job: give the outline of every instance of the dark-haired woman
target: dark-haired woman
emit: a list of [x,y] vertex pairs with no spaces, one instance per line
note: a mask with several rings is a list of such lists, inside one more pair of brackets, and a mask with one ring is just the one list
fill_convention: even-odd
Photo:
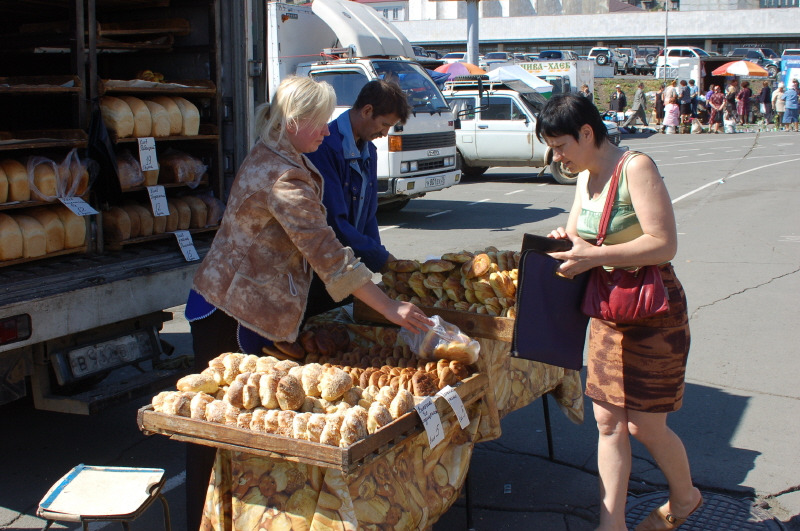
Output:
[[[572,250],[551,255],[562,261],[560,272],[570,278],[594,267],[636,269],[641,266],[658,265],[669,296],[668,313],[624,324],[592,318],[590,326],[586,395],[591,398],[599,431],[598,458],[601,504],[598,531],[626,531],[625,516],[626,495],[632,460],[630,435],[645,445],[666,477],[669,487],[669,499],[636,527],[637,531],[677,529],[703,502],[700,491],[693,486],[688,459],[682,442],[666,423],[668,413],[677,410],[682,404],[685,370],[690,340],[685,294],[669,262],[677,251],[677,236],[673,210],[666,188],[655,164],[649,157],[639,153],[629,154],[607,141],[607,132],[597,111],[582,98],[568,93],[551,98],[540,113],[536,128],[537,136],[553,149],[554,158],[573,172],[579,172],[575,198],[566,228],[560,227],[549,235],[554,238],[572,240]],[[599,220],[608,193],[614,193],[615,200],[605,242],[598,247],[588,241],[596,238]],[[617,190],[608,190],[613,172],[622,161],[621,175]]]

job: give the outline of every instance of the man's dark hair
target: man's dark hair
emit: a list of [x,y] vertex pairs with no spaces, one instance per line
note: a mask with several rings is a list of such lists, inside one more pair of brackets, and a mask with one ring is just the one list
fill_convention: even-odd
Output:
[[540,113],[536,125],[536,134],[539,141],[544,141],[542,136],[555,137],[565,135],[570,135],[578,141],[581,127],[586,124],[590,126],[594,133],[595,146],[601,147],[608,137],[607,129],[596,107],[587,99],[571,93],[554,95],[548,101]]
[[378,80],[371,80],[361,90],[352,108],[358,110],[369,104],[373,106],[373,116],[383,116],[393,114],[400,118],[400,123],[404,125],[410,115],[411,109],[405,94],[397,83],[392,81]]

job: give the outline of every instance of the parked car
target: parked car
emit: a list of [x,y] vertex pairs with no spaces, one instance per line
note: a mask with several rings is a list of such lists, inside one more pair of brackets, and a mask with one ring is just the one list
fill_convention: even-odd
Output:
[[666,64],[667,66],[672,67],[677,66],[678,60],[681,58],[699,58],[710,57],[710,54],[701,48],[693,47],[676,46],[674,47],[668,47],[660,52],[657,58],[656,66],[662,66]]
[[662,51],[659,46],[639,46],[635,48],[634,68],[633,69],[634,74],[645,74],[654,72],[658,54]]
[[747,60],[757,64],[767,70],[770,77],[775,77],[780,70],[780,57],[772,50],[768,48],[752,48],[746,47],[744,48],[736,48],[727,54],[730,57],[742,57]]
[[796,56],[800,56],[800,48],[796,48],[794,49],[785,49],[783,50],[781,58],[782,58],[789,55]]
[[442,59],[443,55],[443,54],[435,50],[426,50],[426,53],[429,58],[436,59]]
[[627,72],[627,59],[617,52],[616,50],[604,47],[595,47],[590,50],[588,57],[595,60],[598,65],[610,65],[614,67],[614,72],[615,74],[620,71]]
[[578,60],[578,54],[571,50],[547,50],[539,52],[539,60]]
[[465,61],[466,57],[466,52],[451,52],[444,55],[441,59],[446,63],[452,63],[456,62]]
[[622,56],[625,60],[625,64],[624,68],[620,68],[619,70],[621,74],[635,73],[635,50],[632,48],[616,48],[615,51]]

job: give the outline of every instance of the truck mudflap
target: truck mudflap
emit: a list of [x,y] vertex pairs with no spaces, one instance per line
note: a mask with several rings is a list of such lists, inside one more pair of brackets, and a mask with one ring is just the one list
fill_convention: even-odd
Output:
[[460,182],[461,174],[460,169],[450,172],[433,174],[414,177],[400,178],[394,179],[395,183],[394,190],[395,194],[413,197],[424,195],[426,193],[441,190],[455,185]]

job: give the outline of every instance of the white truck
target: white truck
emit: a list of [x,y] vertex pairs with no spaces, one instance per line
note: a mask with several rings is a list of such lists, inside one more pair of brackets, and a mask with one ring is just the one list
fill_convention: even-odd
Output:
[[[552,150],[536,138],[535,130],[538,113],[547,100],[531,86],[514,81],[496,82],[477,76],[470,80],[463,79],[447,82],[444,91],[445,97],[458,118],[456,136],[460,167],[466,176],[480,176],[490,167],[543,167],[540,176],[548,166],[554,179],[561,184],[575,184],[578,175],[569,172],[558,162],[553,161]],[[612,142],[619,145],[620,137],[618,126],[605,121]]]
[[374,141],[378,150],[378,192],[379,204],[383,210],[400,210],[413,198],[458,184],[461,172],[456,167],[454,118],[441,93],[423,67],[413,60],[414,53],[409,41],[373,9],[356,2],[337,0],[315,0],[310,7],[276,2],[268,3],[267,47],[269,88],[271,94],[283,78],[291,74],[304,75],[331,83],[337,95],[336,116],[352,106],[362,86],[372,79],[389,79],[397,81],[408,96],[413,112],[406,124],[392,127],[388,136]]
[[583,84],[588,84],[590,92],[594,92],[595,60],[569,60],[567,61],[539,61],[519,63],[522,68],[553,85],[553,94],[565,92],[578,92]]

